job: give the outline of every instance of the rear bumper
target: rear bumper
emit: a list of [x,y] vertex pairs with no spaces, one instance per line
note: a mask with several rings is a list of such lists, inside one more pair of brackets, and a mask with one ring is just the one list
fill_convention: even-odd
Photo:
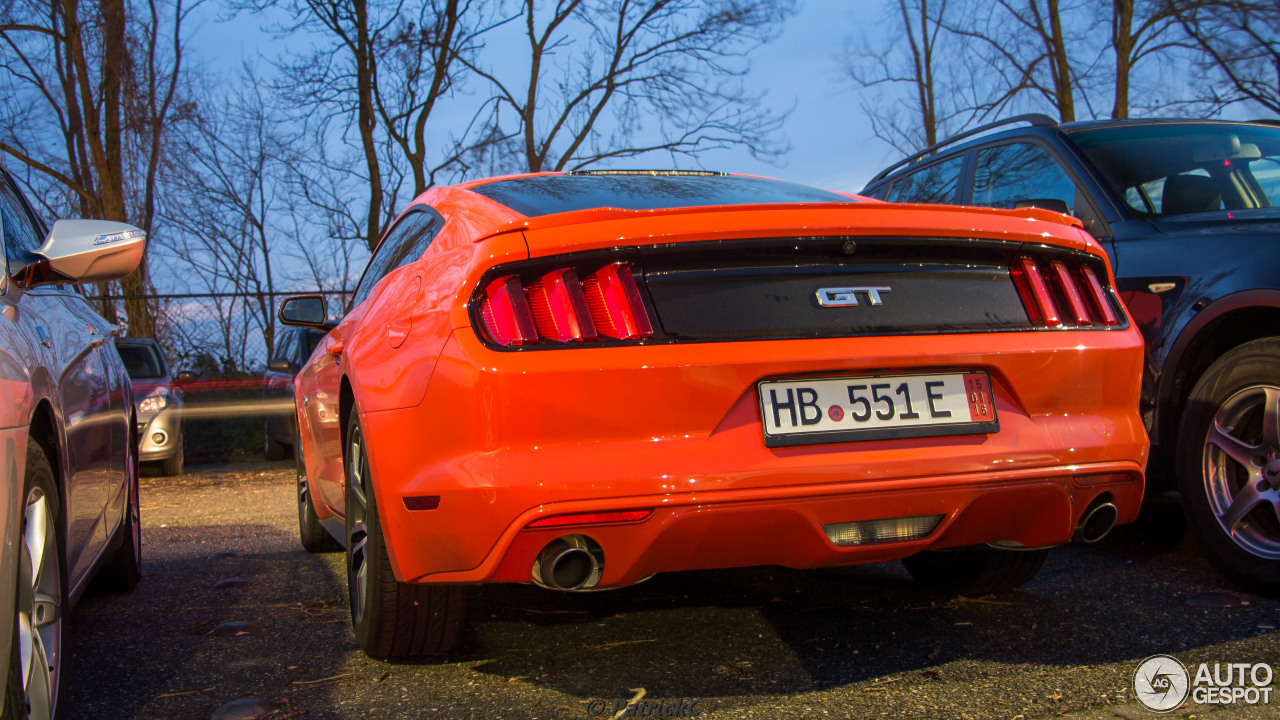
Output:
[[[585,533],[601,544],[606,557],[601,587],[627,585],[655,572],[771,564],[802,568],[885,561],[924,550],[1009,540],[1033,548],[1067,542],[1086,505],[1108,492],[1123,522],[1133,521],[1141,500],[1148,441],[1137,411],[1142,343],[1137,331],[1006,333],[753,342],[511,353],[487,351],[466,327],[453,334],[435,368],[423,403],[417,407],[361,414],[393,569],[400,580],[456,583],[528,581],[536,552],[560,534]],[[761,378],[904,373],[937,369],[984,370],[991,376],[1001,430],[991,435],[903,439],[778,448],[764,446],[755,385]],[[823,524],[938,514],[943,522],[924,540],[839,548],[828,539]],[[547,515],[648,508],[654,513],[639,523],[527,530],[528,523]],[[405,496],[439,495],[435,511],[406,511]],[[1106,473],[1118,482],[1087,485]]]

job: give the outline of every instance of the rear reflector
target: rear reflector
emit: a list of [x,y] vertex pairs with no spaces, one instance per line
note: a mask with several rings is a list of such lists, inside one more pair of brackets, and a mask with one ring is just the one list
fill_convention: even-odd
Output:
[[421,510],[433,510],[439,507],[441,496],[411,496],[409,497],[404,497],[403,500],[406,509],[414,511]]
[[823,528],[831,542],[838,546],[849,546],[913,540],[925,537],[931,533],[943,519],[943,514],[911,517],[873,520],[824,525]]
[[526,529],[532,529],[594,524],[634,522],[646,519],[651,514],[653,510],[642,510],[612,511],[562,515],[542,518],[528,525]]

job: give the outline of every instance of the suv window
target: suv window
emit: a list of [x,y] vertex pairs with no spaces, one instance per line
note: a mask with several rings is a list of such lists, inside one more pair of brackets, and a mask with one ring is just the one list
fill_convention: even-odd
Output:
[[1007,209],[1036,204],[1037,200],[1055,200],[1063,202],[1071,215],[1076,213],[1077,188],[1074,182],[1057,160],[1044,147],[1031,143],[1013,143],[978,150],[972,199],[973,205]]
[[418,259],[427,248],[439,227],[437,216],[426,211],[417,211],[407,215],[391,229],[371,259],[353,294],[351,306],[357,305],[367,298],[378,281],[394,270]]
[[894,182],[887,199],[891,202],[949,204],[958,202],[957,194],[961,172],[964,166],[965,155],[961,154],[957,156],[934,164],[901,178]]
[[296,343],[296,330],[291,328],[285,330],[276,337],[275,344],[275,351],[269,362],[276,362],[281,361],[292,362],[291,356],[294,350]]
[[299,360],[303,363],[307,361],[319,343],[328,333],[319,330],[311,329],[305,329],[305,346]]
[[42,242],[42,234],[38,224],[29,212],[20,192],[8,176],[0,171],[0,225],[2,225],[6,258],[11,263],[27,264],[31,259],[30,254],[38,250]]

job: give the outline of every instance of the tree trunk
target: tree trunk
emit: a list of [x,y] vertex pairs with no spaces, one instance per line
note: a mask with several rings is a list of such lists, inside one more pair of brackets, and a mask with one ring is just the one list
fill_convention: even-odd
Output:
[[1115,94],[1112,118],[1117,119],[1127,118],[1129,113],[1129,82],[1132,59],[1132,52],[1134,39],[1132,35],[1132,24],[1134,9],[1134,0],[1113,0],[1113,48],[1116,56],[1115,73]]
[[356,42],[354,62],[356,71],[358,110],[358,127],[364,152],[370,185],[370,199],[366,223],[366,241],[371,252],[375,249],[382,233],[382,182],[375,135],[376,123],[373,95],[373,86],[376,81],[376,63],[369,32],[368,6],[366,0],[353,0],[352,5],[356,20]]
[[1061,122],[1071,122],[1075,120],[1074,111],[1073,88],[1069,60],[1062,29],[1061,16],[1058,0],[1048,0],[1048,7],[1051,32],[1051,46],[1055,100],[1058,108]]

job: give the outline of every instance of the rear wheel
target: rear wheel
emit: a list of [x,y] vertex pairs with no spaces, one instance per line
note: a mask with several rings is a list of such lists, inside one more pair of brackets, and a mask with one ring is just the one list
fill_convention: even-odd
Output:
[[131,457],[127,463],[129,478],[126,506],[120,532],[122,536],[121,543],[98,572],[95,584],[109,592],[129,592],[136,588],[141,578],[141,555],[139,481],[136,461]]
[[309,552],[316,553],[336,552],[342,550],[340,543],[323,528],[314,507],[305,467],[300,437],[295,433],[295,468],[297,484],[299,523],[299,534],[302,546]]
[[1179,490],[1192,528],[1215,567],[1244,589],[1270,595],[1280,595],[1280,337],[1248,342],[1225,354],[1202,375],[1189,397],[1180,428],[1178,467]]
[[903,560],[903,564],[916,581],[929,588],[961,595],[978,596],[1006,592],[1024,584],[1035,576],[1047,558],[1049,550],[1008,550],[986,547],[976,547],[941,551],[925,551]]
[[287,457],[288,449],[286,445],[273,438],[270,432],[270,426],[265,420],[263,425],[264,445],[263,451],[266,460],[273,461],[283,460]]
[[25,703],[25,712],[18,717],[42,720],[57,718],[60,709],[62,632],[66,607],[64,562],[59,529],[59,503],[53,471],[43,448],[33,438],[28,444],[19,558],[17,598],[17,633],[14,638],[20,675],[19,691]]
[[465,612],[466,588],[462,586],[411,584],[397,582],[390,565],[371,482],[368,457],[357,413],[353,409],[348,422],[346,464],[346,520],[348,584],[353,627],[358,645],[371,657],[380,658],[447,652],[455,645],[461,633]]

